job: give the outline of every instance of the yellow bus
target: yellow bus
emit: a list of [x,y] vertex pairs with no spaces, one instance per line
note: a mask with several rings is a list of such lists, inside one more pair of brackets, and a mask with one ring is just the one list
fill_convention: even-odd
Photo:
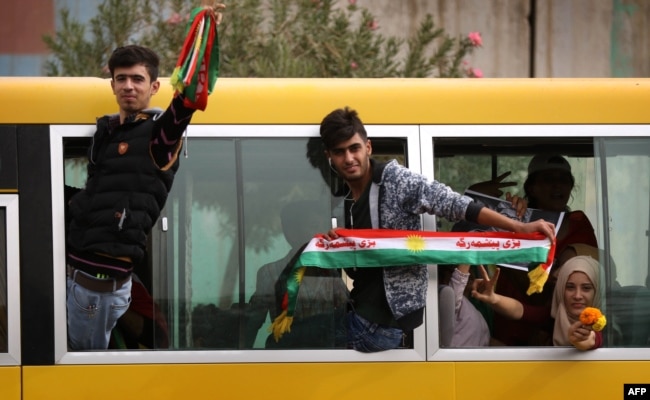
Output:
[[[408,398],[413,399],[591,398],[618,399],[650,385],[650,139],[650,79],[219,79],[205,112],[197,112],[189,126],[181,166],[163,214],[150,235],[148,261],[135,270],[148,299],[149,314],[135,338],[119,323],[110,350],[80,352],[67,350],[65,266],[65,186],[84,186],[85,152],[93,134],[95,117],[118,110],[107,80],[96,78],[0,78],[0,394],[3,400],[154,398],[159,399],[304,399]],[[340,347],[335,341],[275,349],[268,341],[269,316],[256,325],[249,322],[251,296],[256,293],[259,269],[292,253],[283,228],[283,215],[298,216],[298,202],[308,202],[323,233],[334,218],[343,222],[339,182],[328,170],[319,145],[319,123],[329,111],[346,106],[356,109],[366,125],[376,158],[397,160],[410,169],[448,184],[461,193],[470,185],[511,171],[512,192],[521,196],[529,159],[537,153],[557,153],[569,160],[576,182],[569,207],[584,211],[594,227],[601,256],[604,312],[608,319],[602,348],[586,352],[551,346],[497,346],[453,348],[441,344],[437,265],[429,265],[429,287],[424,324],[412,332],[401,348],[369,355]],[[152,104],[164,109],[173,92],[165,81]],[[425,230],[448,230],[450,226],[429,215],[422,216]],[[322,337],[333,337],[334,322],[321,328]]]

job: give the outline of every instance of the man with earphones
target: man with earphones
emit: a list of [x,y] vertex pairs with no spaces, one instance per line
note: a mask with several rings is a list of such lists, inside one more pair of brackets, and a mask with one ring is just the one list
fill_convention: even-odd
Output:
[[[458,194],[446,185],[409,170],[393,160],[387,163],[380,163],[371,159],[372,147],[363,124],[356,111],[346,107],[331,112],[321,121],[320,134],[330,165],[343,180],[349,191],[345,199],[345,228],[352,229],[380,228],[406,230],[421,230],[420,214],[428,213],[454,221],[465,220],[506,230],[523,233],[541,232],[550,238],[554,237],[554,224],[542,220],[526,223],[506,217],[475,202],[471,198]],[[428,272],[425,264],[401,267],[346,269],[346,273],[354,280],[349,310],[346,316],[346,331],[348,347],[363,352],[374,352],[398,348],[406,334],[422,324],[428,281]],[[330,240],[338,238],[335,227],[324,236]]]

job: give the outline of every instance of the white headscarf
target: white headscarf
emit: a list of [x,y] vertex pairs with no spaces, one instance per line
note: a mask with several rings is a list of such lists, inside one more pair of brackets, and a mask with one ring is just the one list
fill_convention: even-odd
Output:
[[570,258],[560,269],[552,300],[551,316],[555,319],[555,323],[553,333],[553,342],[555,346],[569,346],[568,328],[579,319],[569,315],[565,307],[564,300],[564,294],[567,282],[570,275],[575,272],[582,272],[586,274],[594,286],[594,297],[592,307],[600,308],[599,271],[599,263],[590,256],[578,256]]

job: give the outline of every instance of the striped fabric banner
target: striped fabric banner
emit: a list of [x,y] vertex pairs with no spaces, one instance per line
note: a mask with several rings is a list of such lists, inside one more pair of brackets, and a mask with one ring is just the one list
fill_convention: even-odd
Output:
[[547,237],[540,233],[526,234],[507,232],[436,232],[377,229],[338,229],[339,238],[329,241],[318,235],[311,240],[300,255],[287,282],[287,290],[283,303],[283,312],[273,323],[271,329],[277,341],[290,328],[300,283],[306,267],[339,268],[395,267],[419,264],[465,264],[478,265],[499,264],[507,267],[508,264],[523,263],[540,264],[537,268],[529,272],[531,283],[528,293],[540,292],[547,279],[554,256],[555,246]]
[[184,103],[186,107],[204,111],[207,106],[208,96],[212,91],[218,77],[219,69],[219,48],[216,19],[213,9],[208,8],[194,8],[191,13],[185,40],[175,68],[171,76],[170,82],[177,92],[182,92],[185,96]]

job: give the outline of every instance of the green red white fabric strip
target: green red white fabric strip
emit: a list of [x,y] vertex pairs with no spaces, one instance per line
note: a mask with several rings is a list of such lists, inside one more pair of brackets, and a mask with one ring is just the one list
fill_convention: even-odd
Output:
[[[338,229],[339,239],[328,241],[321,235],[314,237],[303,250],[287,281],[287,291],[283,304],[284,313],[275,321],[272,329],[276,338],[289,329],[294,310],[301,279],[304,272],[304,267],[337,268],[395,267],[419,264],[465,264],[478,265],[499,264],[507,267],[507,264],[524,263],[539,264],[534,275],[531,270],[531,286],[529,293],[540,292],[549,274],[555,250],[555,244],[541,233],[525,234],[506,232],[437,232],[390,230],[386,229],[362,229],[356,230]],[[290,318],[288,323],[280,320],[286,317]]]
[[449,264],[495,264],[525,262],[545,263],[551,243],[543,237],[532,239],[520,237],[498,237],[495,232],[463,235],[456,233],[452,235],[426,232],[400,231],[383,231],[341,230],[341,238],[330,242],[318,237],[311,240],[300,256],[299,263],[303,266],[311,266],[327,268],[376,267],[442,263]]
[[187,107],[202,110],[206,109],[208,96],[212,91],[218,77],[219,69],[219,51],[217,26],[214,12],[208,8],[194,8],[191,13],[185,40],[175,68],[171,76],[171,83],[177,92],[183,92],[185,96],[184,102]]

